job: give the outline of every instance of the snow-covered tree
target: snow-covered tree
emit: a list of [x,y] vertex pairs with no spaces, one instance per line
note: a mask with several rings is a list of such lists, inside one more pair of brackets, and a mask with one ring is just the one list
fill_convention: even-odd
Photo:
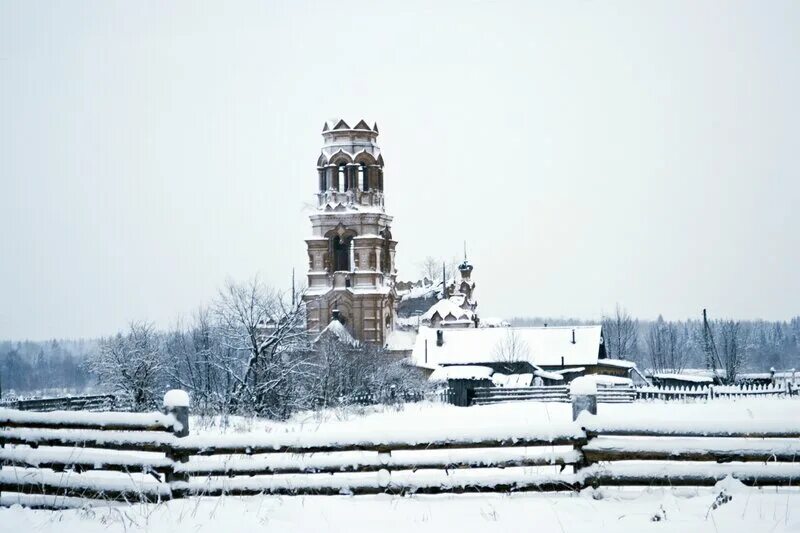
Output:
[[294,306],[287,304],[278,292],[268,288],[255,278],[243,284],[228,282],[220,292],[213,306],[213,310],[225,355],[219,365],[233,382],[230,399],[232,409],[237,410],[248,404],[259,412],[267,412],[275,409],[284,393],[289,377],[303,362],[289,356],[291,350],[301,347],[305,339],[304,314],[302,310],[302,299],[296,299]]
[[164,359],[161,347],[161,337],[150,322],[132,322],[126,335],[118,334],[114,337],[102,340],[99,348],[88,360],[89,369],[97,377],[100,384],[114,392],[122,393],[131,400],[134,410],[140,411],[157,408],[160,395],[163,391],[164,367]]
[[735,382],[736,378],[740,371],[743,362],[745,338],[745,332],[740,323],[728,320],[719,324],[718,329],[718,353],[725,371],[726,381],[731,384]]

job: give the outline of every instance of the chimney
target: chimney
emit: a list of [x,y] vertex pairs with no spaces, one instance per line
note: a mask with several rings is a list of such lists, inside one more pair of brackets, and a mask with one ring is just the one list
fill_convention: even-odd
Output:
[[443,331],[440,329],[436,331],[437,336],[437,340],[436,342],[437,346],[441,347],[442,346],[444,342],[443,335]]

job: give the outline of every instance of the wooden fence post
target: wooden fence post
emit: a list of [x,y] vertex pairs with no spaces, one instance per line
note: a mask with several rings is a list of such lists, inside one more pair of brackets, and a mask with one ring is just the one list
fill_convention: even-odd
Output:
[[[572,381],[570,385],[570,392],[572,407],[573,421],[577,421],[582,412],[587,412],[593,415],[597,414],[597,384],[588,377],[579,377]],[[586,460],[583,451],[584,442],[574,443],[573,448],[581,455],[574,465],[574,470],[576,474],[582,469],[590,465]],[[580,487],[585,488],[586,482],[581,482]]]
[[[188,394],[184,391],[178,389],[174,389],[167,392],[164,397],[163,404],[164,413],[173,416],[175,420],[172,430],[174,436],[180,438],[188,436],[189,432],[189,409],[190,403]],[[175,473],[175,463],[188,463],[188,456],[171,446],[165,451],[166,457],[172,461],[165,475],[165,482],[169,483],[173,499],[185,497],[187,493],[188,473]]]

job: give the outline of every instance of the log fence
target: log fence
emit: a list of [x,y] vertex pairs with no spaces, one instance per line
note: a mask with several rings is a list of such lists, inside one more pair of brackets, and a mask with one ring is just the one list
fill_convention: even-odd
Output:
[[[565,385],[553,386],[507,387],[478,387],[474,389],[473,405],[483,405],[508,401],[534,401],[567,403],[571,402],[569,386]],[[609,386],[597,385],[597,401],[601,403],[628,403],[634,401],[637,396],[636,390],[632,387]]]
[[729,474],[748,485],[800,485],[800,421],[786,421],[779,425],[760,422],[744,428],[703,420],[702,424],[657,422],[640,425],[628,421],[604,422],[601,417],[582,415],[581,409],[596,409],[597,402],[574,397],[576,422],[548,423],[527,430],[480,427],[418,431],[399,429],[383,431],[379,439],[367,432],[254,433],[206,436],[189,434],[187,406],[172,406],[163,413],[36,413],[0,409],[0,461],[0,503],[60,507],[71,498],[93,501],[157,502],[193,496],[272,494],[377,494],[543,491],[572,491],[591,486],[620,485],[712,485]]
[[111,394],[105,394],[103,395],[91,395],[71,396],[52,398],[43,398],[12,400],[5,400],[0,403],[0,408],[8,408],[25,411],[49,412],[52,411],[94,411],[94,412],[119,410],[122,406],[115,395]]
[[[727,386],[704,385],[668,386],[646,386],[637,388],[632,386],[614,386],[598,384],[598,403],[628,403],[638,400],[711,400],[715,399],[771,396],[786,397],[797,395],[799,391],[788,381],[785,385],[775,384],[750,384]],[[569,386],[497,387],[475,387],[473,405],[482,405],[510,401],[570,402]]]

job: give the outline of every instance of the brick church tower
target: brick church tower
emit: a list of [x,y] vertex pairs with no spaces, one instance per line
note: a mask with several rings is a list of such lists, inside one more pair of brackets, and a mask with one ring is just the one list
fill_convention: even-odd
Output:
[[334,318],[338,318],[359,341],[383,345],[393,327],[395,315],[395,246],[390,227],[393,218],[384,212],[384,162],[377,144],[378,129],[376,124],[371,127],[362,119],[352,127],[343,120],[326,121],[322,132],[324,143],[317,163],[318,177],[317,208],[311,216],[312,237],[306,240],[309,260],[308,285],[305,296],[308,333],[320,333]]

